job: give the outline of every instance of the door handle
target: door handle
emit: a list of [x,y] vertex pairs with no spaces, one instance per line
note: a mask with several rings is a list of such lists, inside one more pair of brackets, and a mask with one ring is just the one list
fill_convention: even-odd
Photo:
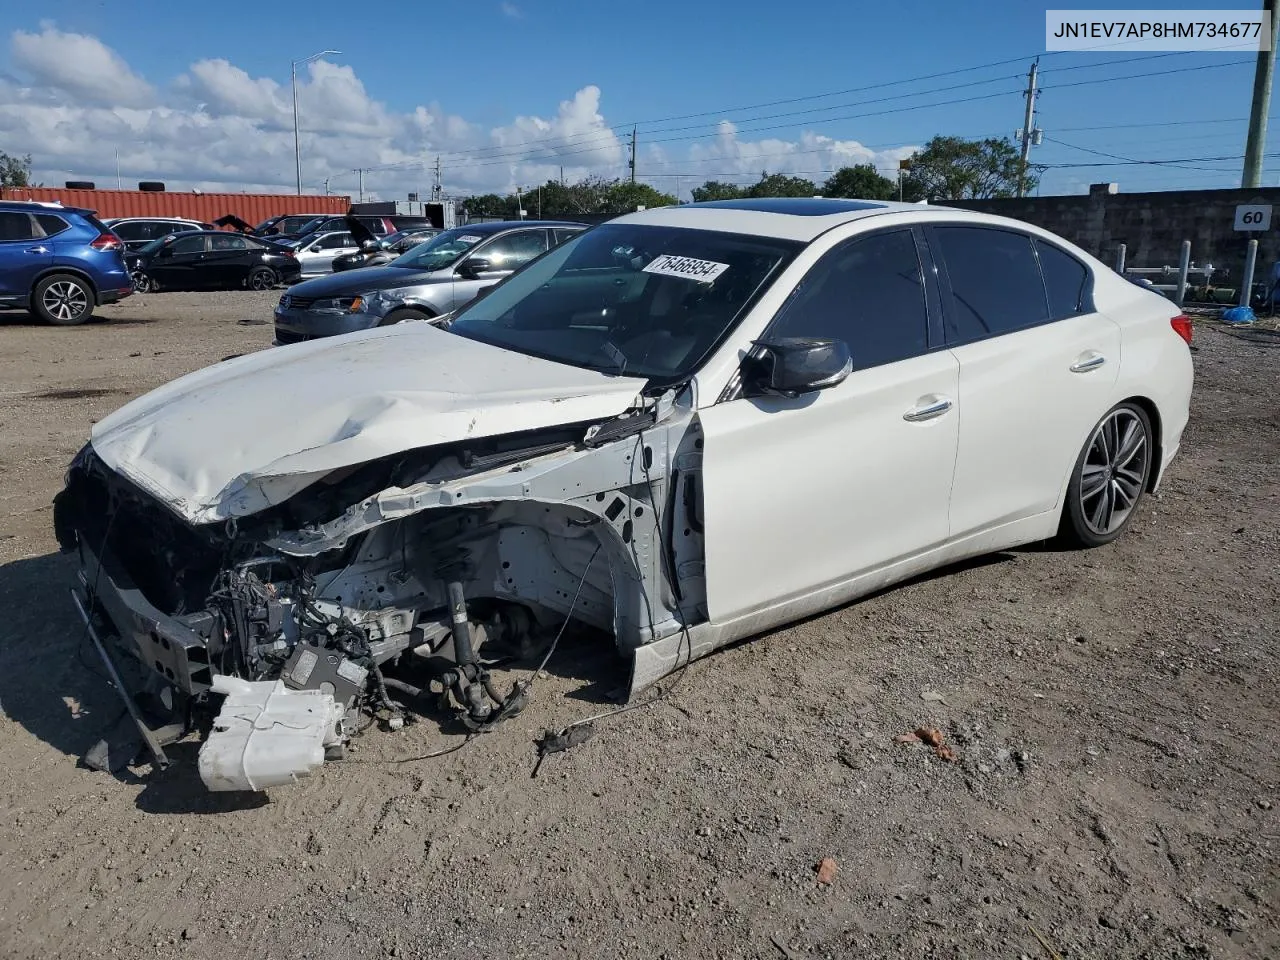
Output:
[[1083,373],[1100,368],[1106,363],[1106,356],[1096,352],[1091,352],[1080,359],[1079,359],[1069,367],[1070,371],[1074,373]]
[[43,246],[35,246],[37,247],[27,248],[25,252],[30,254],[41,255],[46,254],[50,252],[48,248]]
[[934,396],[922,398],[918,405],[903,414],[903,419],[909,422],[918,422],[930,420],[941,416],[948,412],[953,406],[953,402],[950,398]]

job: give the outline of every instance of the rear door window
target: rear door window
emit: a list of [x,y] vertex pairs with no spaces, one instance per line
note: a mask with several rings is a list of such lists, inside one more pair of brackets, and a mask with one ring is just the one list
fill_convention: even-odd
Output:
[[970,342],[1027,328],[1046,322],[1049,316],[1045,287],[1030,236],[1010,230],[964,226],[938,226],[932,229],[950,282],[952,310],[947,311],[946,326],[948,341],[954,344]]

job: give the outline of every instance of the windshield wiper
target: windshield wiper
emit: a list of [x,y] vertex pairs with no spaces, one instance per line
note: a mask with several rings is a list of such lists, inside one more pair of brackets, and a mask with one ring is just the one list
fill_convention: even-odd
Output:
[[607,339],[601,345],[600,350],[615,366],[609,371],[619,375],[625,374],[629,362],[627,358],[612,340]]

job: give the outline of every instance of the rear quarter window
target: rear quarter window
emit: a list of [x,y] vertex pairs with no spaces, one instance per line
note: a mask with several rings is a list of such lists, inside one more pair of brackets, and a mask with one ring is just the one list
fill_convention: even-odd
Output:
[[1091,293],[1089,281],[1090,275],[1088,268],[1074,257],[1049,243],[1037,239],[1035,243],[1043,275],[1051,319],[1055,320],[1067,318],[1092,311]]
[[58,216],[50,214],[37,214],[36,220],[46,236],[51,237],[69,228],[68,223]]

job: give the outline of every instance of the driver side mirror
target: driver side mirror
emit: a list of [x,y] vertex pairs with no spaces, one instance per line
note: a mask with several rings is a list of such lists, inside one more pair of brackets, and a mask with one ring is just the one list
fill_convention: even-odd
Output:
[[852,358],[847,344],[841,340],[819,338],[789,337],[754,342],[758,352],[743,362],[742,381],[746,395],[775,395],[791,398],[840,384],[852,371]]
[[493,269],[491,262],[487,259],[483,258],[472,258],[463,262],[459,267],[457,271],[458,275],[468,279],[476,279],[481,274]]

